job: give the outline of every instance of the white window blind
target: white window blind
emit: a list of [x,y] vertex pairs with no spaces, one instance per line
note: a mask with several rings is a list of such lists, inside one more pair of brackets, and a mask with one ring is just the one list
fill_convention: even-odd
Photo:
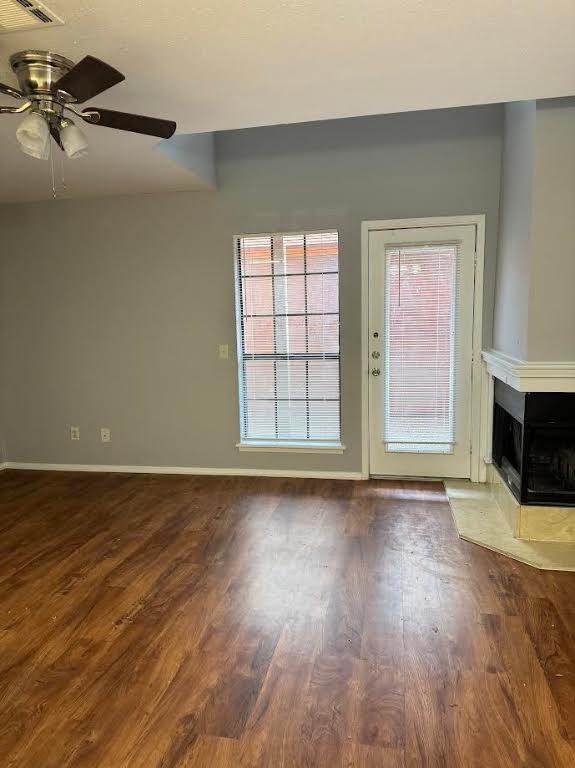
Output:
[[340,390],[338,232],[272,234],[237,237],[236,277],[241,441],[328,443],[338,443],[340,439]]
[[384,439],[386,450],[393,452],[452,453],[455,433],[454,414],[455,324],[458,263],[458,246],[454,244],[415,246],[386,249],[386,313]]

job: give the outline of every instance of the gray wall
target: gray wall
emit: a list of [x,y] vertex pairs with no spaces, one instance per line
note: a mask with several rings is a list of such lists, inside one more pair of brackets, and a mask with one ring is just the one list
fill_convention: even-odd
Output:
[[505,104],[505,110],[499,222],[499,236],[495,293],[493,344],[496,349],[517,358],[526,358],[528,351],[528,328],[533,180],[536,105],[534,101]]
[[[490,106],[247,130],[220,135],[217,141],[219,191],[7,206],[0,210],[4,283],[1,314],[3,373],[7,400],[6,437],[8,456],[12,461],[359,471],[361,467],[360,337],[360,223],[367,219],[486,213],[485,347],[491,342],[501,150],[502,108]],[[235,345],[232,237],[236,233],[337,227],[340,233],[343,440],[349,448],[342,456],[237,453],[238,413],[236,363],[217,359],[217,344]],[[112,428],[112,443],[103,446],[98,442],[98,426]],[[81,426],[82,441],[70,442],[67,428],[72,424]]]
[[575,98],[566,99],[541,101],[537,103],[537,115],[532,238],[533,247],[529,307],[529,340],[527,358],[531,360],[575,361]]
[[517,358],[535,361],[571,361],[575,359],[575,300],[572,293],[575,282],[575,98],[512,103],[505,106],[501,200],[499,220],[499,239],[493,337],[495,348]]
[[[7,271],[8,265],[8,252],[1,244],[0,239],[0,464],[6,460],[7,456],[5,440],[6,428],[7,402],[7,381],[8,363],[7,352],[9,333],[8,323],[9,317],[7,313],[8,307]],[[2,220],[2,211],[7,210],[0,205],[0,223]]]

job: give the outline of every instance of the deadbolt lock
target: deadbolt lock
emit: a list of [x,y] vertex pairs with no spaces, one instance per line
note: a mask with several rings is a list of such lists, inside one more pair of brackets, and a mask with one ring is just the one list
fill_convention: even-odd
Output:
[[380,369],[378,368],[373,368],[372,371],[372,375],[375,376],[379,376],[380,374]]
[[376,350],[371,353],[372,358],[377,359],[381,358],[380,357],[380,352]]

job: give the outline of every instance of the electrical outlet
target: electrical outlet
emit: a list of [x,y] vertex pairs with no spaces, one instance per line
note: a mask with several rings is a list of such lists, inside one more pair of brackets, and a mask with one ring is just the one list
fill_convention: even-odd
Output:
[[80,427],[78,426],[71,426],[70,429],[70,439],[73,441],[79,441],[80,439]]
[[101,442],[103,443],[107,443],[111,441],[111,432],[110,428],[100,428],[100,434]]
[[223,359],[227,360],[229,357],[229,348],[227,344],[220,344],[218,350],[219,348],[219,359]]

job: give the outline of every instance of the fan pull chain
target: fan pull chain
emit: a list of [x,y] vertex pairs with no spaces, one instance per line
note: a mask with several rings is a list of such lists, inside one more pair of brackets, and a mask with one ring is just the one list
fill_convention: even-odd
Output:
[[65,179],[64,164],[64,153],[59,151],[60,165],[60,178],[62,189],[64,193],[67,191],[67,187]]
[[398,254],[398,306],[401,307],[401,281],[402,277],[401,272],[401,260],[402,252],[400,247]]
[[55,165],[52,140],[49,145],[49,153],[51,176],[52,199],[57,199],[58,195],[58,182],[56,176],[58,176],[61,189],[64,193],[67,191],[67,186],[65,178],[64,162],[63,153],[56,153],[59,158],[57,162],[60,168],[56,169]]
[[52,142],[50,139],[49,148],[49,155],[51,172],[51,176],[52,196],[55,200],[57,196],[56,193],[55,175],[54,166],[54,161],[52,147]]

